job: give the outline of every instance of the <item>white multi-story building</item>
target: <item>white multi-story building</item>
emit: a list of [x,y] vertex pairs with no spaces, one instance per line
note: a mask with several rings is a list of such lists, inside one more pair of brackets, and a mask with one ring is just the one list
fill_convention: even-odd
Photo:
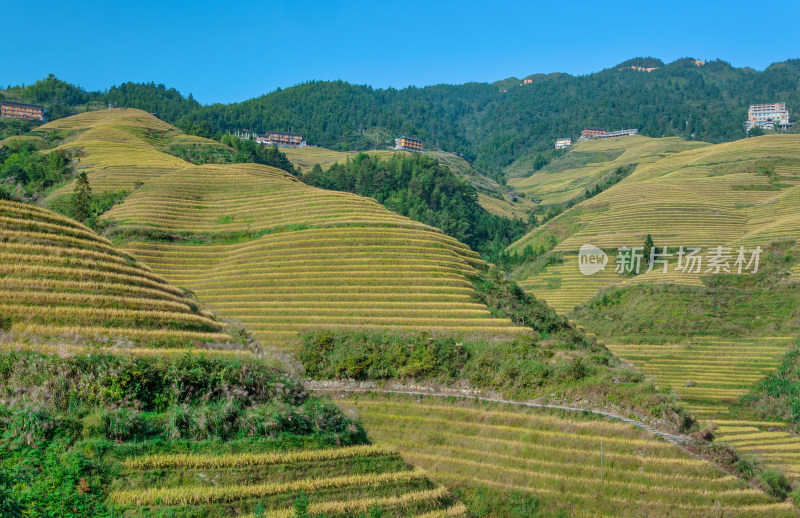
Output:
[[555,144],[555,149],[561,149],[566,148],[572,146],[573,142],[571,138],[558,138]]
[[773,129],[776,125],[784,129],[788,128],[790,123],[789,113],[786,107],[785,103],[776,103],[772,104],[759,104],[751,105],[748,111],[747,131],[756,126],[768,129]]

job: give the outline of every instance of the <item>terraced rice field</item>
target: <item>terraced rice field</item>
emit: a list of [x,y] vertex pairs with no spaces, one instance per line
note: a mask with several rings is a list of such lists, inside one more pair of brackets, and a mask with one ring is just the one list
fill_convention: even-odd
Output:
[[622,358],[632,363],[657,380],[659,384],[670,386],[673,392],[686,402],[687,407],[693,414],[708,420],[724,416],[729,412],[728,405],[749,391],[753,384],[766,374],[775,370],[790,344],[795,340],[791,337],[766,337],[757,339],[737,340],[698,336],[693,338],[691,345],[681,344],[608,344],[609,349]]
[[800,478],[800,436],[787,430],[784,423],[735,421],[715,421],[717,425],[716,436],[715,440],[725,442],[735,446],[740,453],[758,458],[768,465],[776,466],[787,475],[796,480]]
[[[800,135],[775,135],[692,149],[640,164],[628,178],[596,196],[579,204],[516,242],[509,248],[519,252],[527,245],[539,246],[554,234],[559,242],[554,250],[574,255],[582,245],[588,243],[607,249],[617,249],[622,246],[642,246],[646,234],[651,234],[657,246],[684,247],[746,246],[750,248],[767,245],[776,239],[796,239],[800,232],[800,214],[796,209],[800,196]],[[536,296],[542,284],[535,279],[538,273],[521,270],[514,275],[518,281],[529,286]],[[763,170],[771,171],[771,178]]]
[[434,485],[421,470],[412,468],[391,448],[370,445],[318,450],[271,451],[251,443],[247,452],[213,453],[193,452],[130,456],[121,460],[121,474],[112,485],[110,499],[124,508],[126,516],[150,516],[157,511],[159,515],[202,516],[250,516],[260,503],[266,517],[295,517],[294,502],[301,494],[305,494],[309,505],[308,511],[314,515],[335,516],[357,516],[373,510],[380,510],[385,517],[414,516],[463,516],[466,510],[445,487]]
[[467,334],[509,334],[519,331],[508,321],[493,317],[486,307],[475,300],[473,287],[465,276],[474,270],[464,255],[466,251],[455,241],[438,234],[417,232],[412,229],[388,229],[380,227],[312,229],[287,233],[269,234],[252,241],[228,245],[175,245],[131,242],[126,249],[178,285],[190,287],[208,306],[221,314],[233,316],[247,324],[264,343],[291,343],[299,332],[321,329],[386,329]]
[[709,145],[701,142],[687,142],[675,137],[657,139],[639,136],[620,138],[584,141],[576,143],[567,155],[558,159],[531,175],[533,168],[529,160],[523,159],[506,168],[506,173],[511,176],[508,181],[509,185],[533,198],[541,199],[544,205],[563,203],[579,195],[619,167],[635,163],[641,165],[655,162],[666,156],[679,152]]
[[[285,154],[293,164],[297,170],[304,174],[310,172],[314,165],[318,164],[325,170],[335,163],[344,163],[347,159],[360,153],[356,151],[336,151],[316,146],[305,146],[307,147],[285,148],[281,148],[281,152]],[[392,150],[373,150],[364,152],[372,156],[376,156],[382,159],[390,158],[396,152]],[[397,151],[400,153],[409,153],[404,151]]]
[[[245,322],[263,342],[291,347],[302,332],[323,329],[347,329],[421,331],[450,334],[510,336],[520,331],[507,319],[494,318],[477,299],[468,277],[481,262],[477,254],[439,230],[390,212],[372,199],[309,187],[283,171],[255,164],[193,165],[158,150],[185,137],[176,130],[139,110],[108,110],[57,122],[42,127],[74,132],[76,137],[62,146],[77,148],[93,189],[117,191],[135,186],[135,192],[102,216],[122,235],[122,247],[171,283],[194,291],[202,302],[222,315]],[[315,149],[298,147],[297,153]]]
[[615,272],[614,254],[610,253],[609,261],[604,270],[589,276],[584,275],[580,272],[577,254],[563,254],[563,264],[548,266],[545,270],[529,276],[524,280],[518,282],[522,288],[534,294],[538,298],[545,301],[558,312],[563,314],[588,301],[604,288],[611,286],[621,287],[639,284],[658,283],[665,283],[695,286],[702,285],[701,275],[676,271],[671,264],[667,272],[663,272],[663,267],[658,266],[648,273],[646,265],[642,269],[642,274],[632,277],[620,275]]
[[127,254],[119,251],[107,240],[98,236],[90,229],[70,219],[32,205],[0,200],[0,314],[10,319],[14,333],[53,336],[75,335],[115,337],[123,336],[152,345],[216,342],[230,342],[230,337],[223,332],[224,324],[214,319],[212,314],[200,309],[191,298]]
[[525,204],[516,204],[504,199],[500,199],[480,193],[478,195],[478,203],[486,210],[490,213],[496,215],[510,219],[519,219],[527,222],[529,214],[527,210],[531,209]]
[[[347,396],[340,404],[356,408],[366,428],[377,444],[395,447],[414,465],[427,471],[432,479],[449,487],[465,489],[484,488],[501,493],[514,490],[529,492],[537,497],[546,513],[564,512],[569,516],[713,516],[715,500],[722,516],[796,516],[791,504],[775,501],[737,479],[686,453],[682,450],[629,425],[573,414],[463,401],[454,402],[436,398],[369,396]],[[603,460],[601,481],[601,446]]]
[[431,229],[424,225],[391,213],[373,200],[346,193],[342,193],[309,187],[283,171],[253,164],[192,166],[165,174],[156,181],[146,183],[123,203],[106,213],[105,217],[118,223],[120,230],[150,230],[179,233],[212,233],[271,232],[288,228],[327,227],[342,225],[387,225]]

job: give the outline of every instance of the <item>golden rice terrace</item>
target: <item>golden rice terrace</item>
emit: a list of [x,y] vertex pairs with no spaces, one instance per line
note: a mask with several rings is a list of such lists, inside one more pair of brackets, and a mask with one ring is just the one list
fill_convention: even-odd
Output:
[[[418,331],[464,335],[511,335],[518,331],[508,319],[495,318],[476,298],[468,276],[481,261],[476,253],[441,231],[390,212],[372,199],[309,187],[281,170],[257,164],[194,165],[161,151],[177,143],[183,146],[215,145],[209,141],[186,135],[140,110],[109,110],[79,115],[45,125],[42,129],[74,132],[62,147],[77,148],[94,192],[128,191],[128,197],[102,217],[114,227],[124,249],[175,285],[192,290],[204,304],[221,315],[243,321],[263,341],[291,347],[300,333],[322,329]],[[70,193],[72,186],[67,185],[50,198]]]

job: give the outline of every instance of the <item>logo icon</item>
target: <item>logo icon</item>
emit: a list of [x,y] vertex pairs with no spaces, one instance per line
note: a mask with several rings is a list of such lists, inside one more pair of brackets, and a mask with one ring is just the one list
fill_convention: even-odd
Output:
[[604,270],[608,262],[608,256],[603,250],[593,245],[585,244],[580,248],[578,256],[579,262],[579,268],[582,274],[586,276],[592,275],[600,271]]

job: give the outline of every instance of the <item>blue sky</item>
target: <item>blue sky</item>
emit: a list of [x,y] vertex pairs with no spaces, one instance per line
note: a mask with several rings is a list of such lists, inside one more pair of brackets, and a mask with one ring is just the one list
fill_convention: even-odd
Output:
[[[205,103],[239,101],[312,79],[338,79],[379,87],[491,81],[542,72],[592,73],[636,56],[656,56],[668,62],[681,57],[727,60],[736,66],[763,69],[771,63],[800,56],[800,43],[792,33],[800,16],[800,3],[795,0],[750,2],[737,1],[591,2],[581,0],[538,2],[402,1],[386,2],[343,1],[177,2],[166,0],[158,2],[53,2],[45,0],[32,3],[16,2],[3,8],[4,20],[0,85],[30,83],[50,73],[94,91],[125,81],[164,83]],[[7,22],[14,15],[36,18],[39,29]],[[747,32],[751,22],[764,37]]]

